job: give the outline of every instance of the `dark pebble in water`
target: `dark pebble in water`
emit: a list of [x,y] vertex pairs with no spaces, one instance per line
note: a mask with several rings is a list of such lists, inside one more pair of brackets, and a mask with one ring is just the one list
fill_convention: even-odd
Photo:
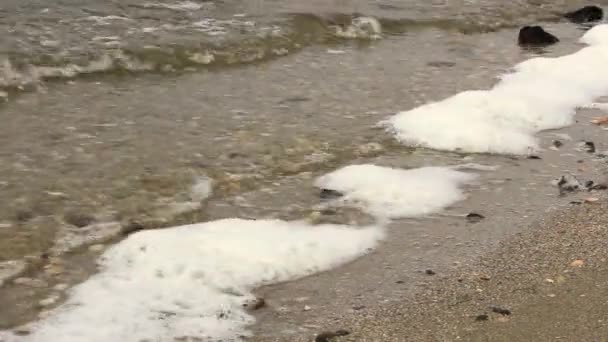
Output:
[[335,337],[345,336],[350,334],[350,332],[346,330],[338,330],[334,332],[325,332],[321,333],[315,338],[315,342],[329,342]]
[[505,316],[507,315],[511,315],[511,311],[508,309],[496,306],[491,307],[491,308],[494,313],[497,313]]
[[453,62],[443,61],[430,61],[432,62],[428,62],[427,65],[433,67],[452,67],[456,65],[457,64]]
[[33,212],[29,210],[23,209],[19,209],[15,214],[15,220],[19,222],[25,222],[31,220],[34,216]]
[[489,318],[490,317],[486,314],[480,314],[475,317],[475,321],[487,321]]
[[526,157],[528,158],[527,159],[539,160],[542,159],[540,156],[534,155],[530,155]]
[[467,220],[472,223],[476,223],[479,222],[485,218],[486,217],[482,215],[477,213],[472,212],[472,213],[467,214],[466,217]]
[[401,280],[399,280],[395,282],[397,283],[395,284],[404,284],[405,282]]
[[595,145],[594,143],[590,141],[586,141],[584,144],[585,146],[585,150],[589,153],[595,153],[596,151]]
[[590,180],[585,182],[585,186],[586,188],[590,188],[594,186],[594,181]]
[[553,146],[555,146],[557,148],[561,147],[562,145],[563,147],[563,143],[561,141],[557,140],[553,140]]
[[603,11],[600,7],[596,6],[586,6],[577,10],[567,13],[563,16],[570,21],[578,24],[596,21],[602,20],[603,16]]
[[301,102],[310,101],[311,99],[312,98],[304,97],[299,97],[295,96],[297,97],[292,97],[286,98],[279,102],[280,103],[297,102]]
[[83,227],[87,226],[94,222],[95,218],[90,215],[76,211],[71,211],[64,214],[64,221],[69,224],[80,228]]
[[425,269],[425,274],[430,275],[434,275],[437,273],[431,269],[427,269],[426,271]]
[[580,201],[571,201],[568,203],[575,205],[580,205],[583,203]]
[[327,189],[322,189],[319,196],[323,199],[333,199],[338,198],[343,196],[344,195],[340,192],[335,190]]
[[557,37],[546,31],[540,26],[525,26],[520,29],[518,37],[518,44],[522,46],[542,46],[554,44],[560,41]]

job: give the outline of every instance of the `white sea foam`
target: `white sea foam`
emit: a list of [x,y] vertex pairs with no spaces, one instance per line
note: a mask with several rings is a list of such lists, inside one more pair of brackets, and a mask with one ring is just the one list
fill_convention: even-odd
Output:
[[559,128],[572,124],[576,108],[588,104],[598,97],[608,94],[608,25],[598,25],[587,32],[580,41],[590,45],[573,54],[555,58],[538,57],[528,60],[515,66],[514,72],[502,76],[501,81],[490,90],[476,90],[463,92],[439,102],[427,104],[398,114],[381,123],[399,139],[402,143],[442,150],[458,150],[468,152],[510,154],[526,154],[531,149],[538,149],[538,143],[534,134],[542,130]]
[[361,165],[350,165],[316,179],[315,186],[324,189],[335,190],[345,195],[338,199],[338,203],[357,207],[377,217],[386,219],[424,215],[440,210],[459,200],[463,199],[464,195],[460,188],[462,184],[472,181],[476,175],[456,171],[450,168],[436,167],[427,167],[405,170],[366,164]]
[[246,327],[254,321],[242,306],[254,298],[250,292],[254,286],[293,279],[340,265],[362,255],[375,246],[384,234],[383,228],[375,226],[356,228],[340,225],[325,225],[313,226],[300,222],[288,222],[277,220],[255,220],[228,219],[206,223],[136,233],[106,251],[100,260],[100,272],[71,290],[69,300],[41,320],[30,325],[31,334],[27,336],[16,336],[7,331],[0,331],[0,342],[83,342],[132,341],[172,341],[177,338],[230,339],[247,333]]

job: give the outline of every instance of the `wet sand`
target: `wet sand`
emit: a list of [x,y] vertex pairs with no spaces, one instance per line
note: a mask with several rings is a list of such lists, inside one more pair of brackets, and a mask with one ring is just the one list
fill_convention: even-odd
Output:
[[[424,275],[424,280],[419,280],[416,293],[385,303],[360,307],[322,325],[318,331],[348,330],[351,334],[334,340],[339,341],[578,341],[608,341],[608,286],[608,202],[603,199],[594,203],[576,204],[534,223],[528,231],[516,234],[467,264],[442,272]],[[257,337],[253,341],[311,341],[315,335],[279,338]],[[395,292],[401,285],[395,282]],[[320,316],[325,316],[326,312],[316,312]]]
[[[340,328],[352,330],[352,334],[343,341],[591,341],[608,341],[608,286],[608,250],[606,246],[608,239],[608,202],[575,206],[539,223],[531,231],[514,236],[472,264],[449,273],[429,276],[424,289],[411,300],[365,312],[344,320]],[[493,307],[508,309],[503,314],[494,312]]]

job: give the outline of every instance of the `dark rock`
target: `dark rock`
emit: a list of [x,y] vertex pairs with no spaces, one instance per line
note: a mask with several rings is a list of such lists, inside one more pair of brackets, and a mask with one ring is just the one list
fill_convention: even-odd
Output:
[[456,65],[457,64],[453,62],[443,61],[430,61],[432,62],[428,62],[427,65],[433,67],[452,67]]
[[518,39],[518,44],[522,46],[544,46],[554,44],[560,41],[559,39],[550,33],[546,32],[541,26],[525,26],[520,29]]
[[589,187],[590,192],[592,190],[606,190],[608,189],[608,185],[606,184],[595,184]]
[[553,146],[557,147],[555,148],[559,148],[564,145],[563,144],[560,140],[559,140],[553,140]]
[[603,18],[603,11],[600,7],[594,6],[586,6],[582,8],[575,11],[569,12],[563,16],[573,23],[585,23],[589,22],[598,21]]
[[475,321],[485,321],[489,320],[489,316],[486,314],[480,314],[475,317]]
[[366,308],[365,307],[364,305],[355,305],[357,306],[353,306],[353,310],[358,311]]
[[580,201],[571,201],[568,203],[575,205],[580,205],[583,203]]
[[567,176],[563,176],[558,180],[557,184],[559,191],[560,195],[565,195],[566,193],[579,191],[585,189],[586,187],[575,177],[571,175],[565,175]]
[[425,269],[425,274],[430,275],[434,275],[437,273],[431,269],[427,269],[426,271]]
[[249,310],[253,311],[258,310],[266,306],[266,303],[264,299],[260,297],[256,297],[254,301],[244,303],[243,306],[244,307]]
[[309,101],[312,99],[307,97],[303,97],[295,96],[297,97],[292,97],[286,98],[279,102],[281,104],[292,102],[304,102]]
[[473,212],[466,215],[466,217],[467,221],[471,223],[475,223],[479,222],[484,219],[486,218],[483,215],[476,213]]
[[327,189],[322,189],[319,196],[320,196],[321,199],[333,199],[338,198],[343,196],[344,195],[340,192],[335,190]]
[[586,181],[585,184],[585,188],[589,189],[594,186],[594,181],[590,180],[588,181]]
[[397,283],[395,284],[404,284],[405,282],[401,280],[399,280],[395,282]]
[[584,149],[589,153],[595,153],[596,151],[595,145],[594,143],[590,141],[586,141],[585,143],[584,141]]
[[315,342],[330,342],[331,340],[332,339],[336,337],[345,336],[350,334],[350,332],[346,330],[338,330],[334,332],[325,332],[321,333],[315,338]]
[[542,159],[540,156],[536,155],[529,155],[528,154],[527,159],[539,160]]
[[494,307],[491,307],[492,312],[500,314],[504,316],[509,315],[511,315],[511,311],[508,309],[496,306],[492,306]]
[[77,227],[80,228],[87,226],[93,223],[95,220],[93,216],[77,211],[70,211],[64,214],[64,221],[69,224]]

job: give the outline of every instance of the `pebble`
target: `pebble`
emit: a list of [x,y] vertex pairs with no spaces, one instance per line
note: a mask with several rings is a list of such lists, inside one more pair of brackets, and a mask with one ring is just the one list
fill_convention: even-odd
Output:
[[436,272],[430,269],[426,269],[428,270],[425,270],[425,274],[430,275],[435,275],[436,273]]
[[472,212],[468,214],[466,216],[467,221],[471,223],[475,223],[479,222],[484,219],[486,217],[478,213]]
[[492,306],[494,307],[491,307],[492,312],[500,314],[504,316],[511,315],[511,311],[508,309],[496,306]]
[[489,316],[486,314],[480,314],[475,317],[475,321],[485,321],[489,320]]
[[580,259],[577,259],[573,261],[570,265],[570,266],[575,267],[582,267],[584,263],[584,261]]
[[306,305],[305,305],[303,309],[305,311],[310,311],[312,308],[310,306]]
[[552,279],[546,278],[548,279],[543,280],[547,283],[551,283],[552,284],[556,282]]

